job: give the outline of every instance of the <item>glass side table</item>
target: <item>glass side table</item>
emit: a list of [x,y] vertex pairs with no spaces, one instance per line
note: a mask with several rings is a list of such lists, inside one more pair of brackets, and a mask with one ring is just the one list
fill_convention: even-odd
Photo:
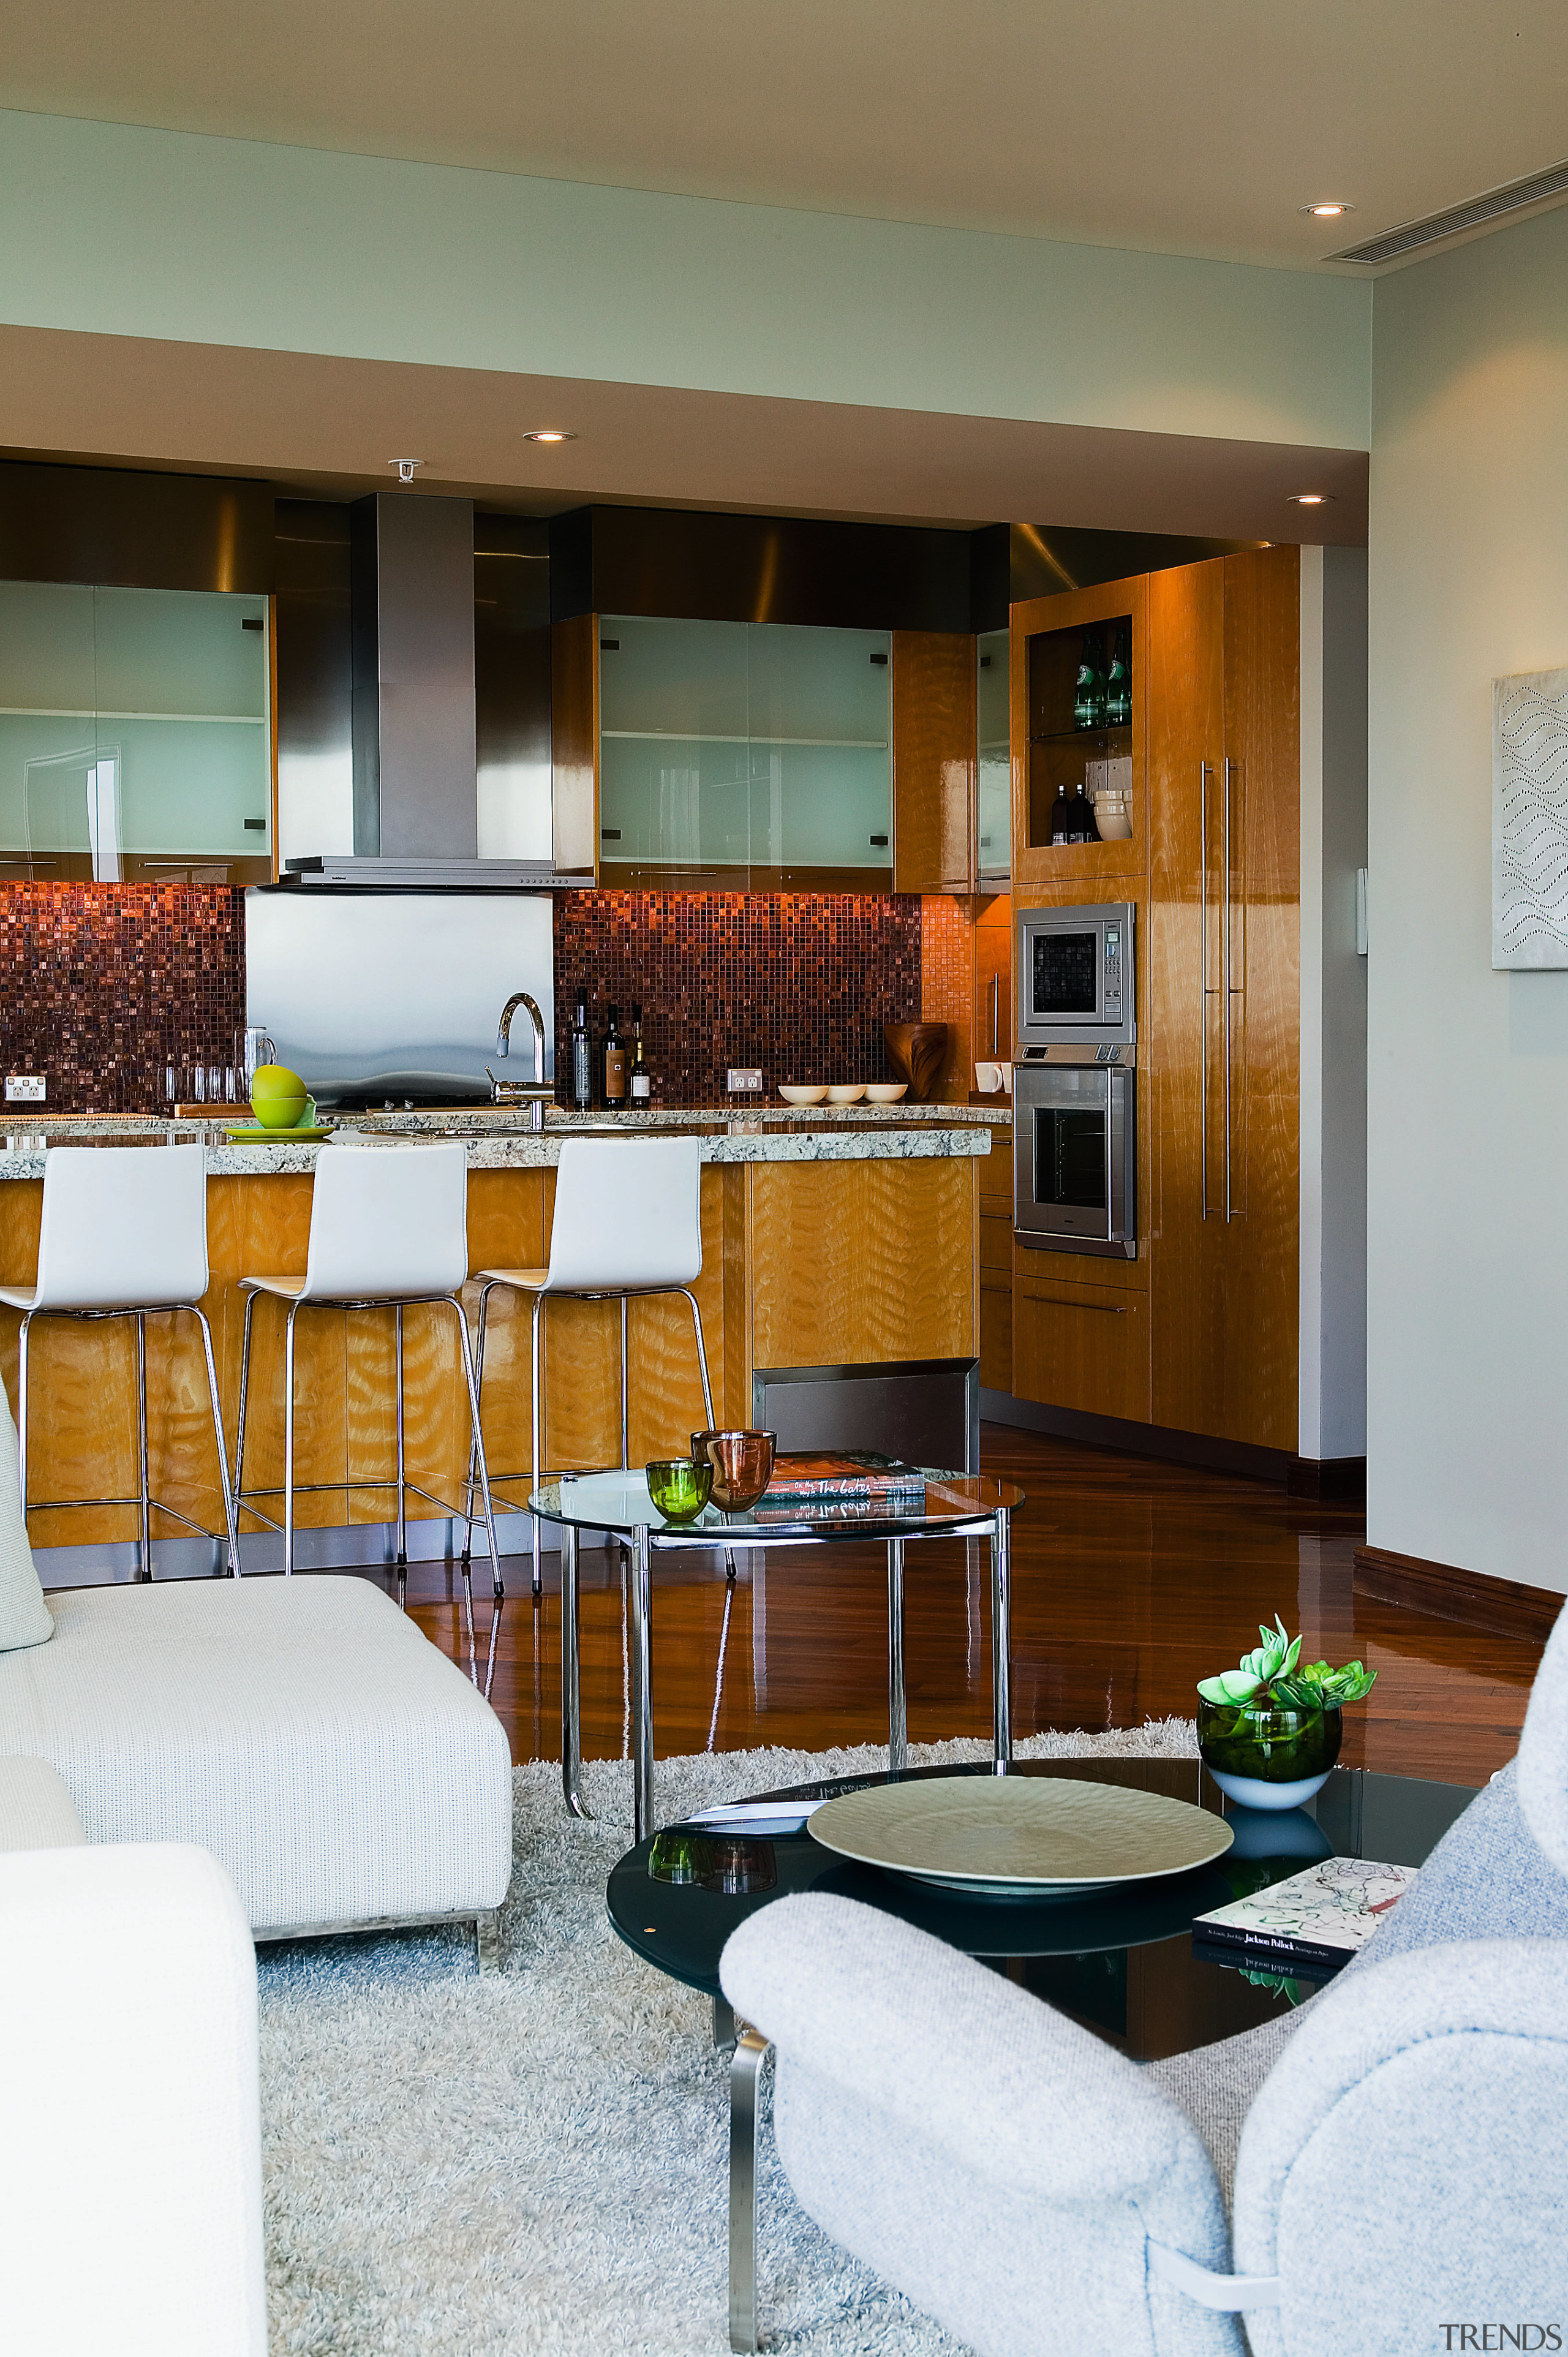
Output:
[[583,1530],[603,1530],[628,1544],[631,1553],[631,1647],[635,1839],[639,1842],[654,1828],[654,1736],[651,1689],[651,1573],[654,1557],[696,1549],[734,1551],[875,1543],[886,1546],[888,1587],[889,1769],[902,1770],[907,1761],[907,1713],[904,1661],[904,1555],[907,1543],[931,1538],[988,1538],[992,1563],[993,1771],[1004,1774],[1011,1763],[1009,1519],[1025,1501],[1022,1491],[987,1477],[927,1470],[922,1498],[866,1505],[852,1501],[770,1503],[767,1496],[746,1512],[725,1512],[710,1506],[689,1523],[666,1523],[653,1507],[642,1472],[614,1470],[560,1478],[530,1495],[530,1511],[562,1530],[562,1766],[565,1804],[580,1818],[589,1815],[581,1791],[578,1581],[578,1544]]

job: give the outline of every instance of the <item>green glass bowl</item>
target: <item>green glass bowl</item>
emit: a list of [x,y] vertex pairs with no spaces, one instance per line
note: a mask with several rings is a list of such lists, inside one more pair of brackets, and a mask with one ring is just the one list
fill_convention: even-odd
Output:
[[1197,1726],[1201,1756],[1211,1768],[1271,1782],[1286,1782],[1329,1770],[1338,1757],[1342,1738],[1342,1717],[1339,1709],[1303,1711],[1278,1707],[1262,1713],[1238,1705],[1217,1705],[1199,1696]]
[[685,1458],[652,1461],[644,1468],[651,1502],[666,1522],[681,1523],[693,1520],[708,1503],[713,1485],[713,1466]]

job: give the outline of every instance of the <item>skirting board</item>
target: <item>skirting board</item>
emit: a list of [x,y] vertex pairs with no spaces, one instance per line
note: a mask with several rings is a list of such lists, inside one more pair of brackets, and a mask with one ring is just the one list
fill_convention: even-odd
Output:
[[1303,1463],[1290,1453],[1123,1419],[1046,1405],[983,1387],[980,1395],[981,1419],[1135,1455],[1147,1456],[1276,1483],[1288,1483],[1293,1467]]
[[[395,1561],[395,1523],[295,1529],[295,1559],[302,1570],[326,1570],[392,1564]],[[135,1582],[137,1549],[132,1542],[35,1548],[33,1556],[45,1589]],[[152,1557],[156,1578],[209,1577],[223,1567],[226,1542],[188,1536],[153,1538]],[[462,1545],[459,1518],[411,1519],[406,1525],[408,1559],[415,1563],[447,1560]],[[242,1563],[246,1572],[282,1572],[282,1534],[264,1532],[241,1534]],[[497,1544],[503,1556],[532,1553],[532,1516],[497,1513]],[[475,1528],[473,1551],[476,1582],[488,1582],[488,1551],[482,1528]],[[545,1551],[559,1552],[559,1529],[545,1524]]]
[[1353,1584],[1355,1596],[1414,1609],[1434,1617],[1500,1636],[1544,1641],[1568,1600],[1562,1593],[1479,1574],[1372,1546],[1358,1548],[1354,1557]]
[[1365,1505],[1367,1487],[1367,1461],[1364,1456],[1318,1460],[1297,1458],[1292,1460],[1286,1481],[1288,1495],[1324,1504]]

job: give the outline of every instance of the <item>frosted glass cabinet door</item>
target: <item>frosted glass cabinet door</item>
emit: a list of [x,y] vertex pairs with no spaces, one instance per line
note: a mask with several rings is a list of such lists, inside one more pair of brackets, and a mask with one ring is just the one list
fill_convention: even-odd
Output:
[[1004,630],[980,634],[977,642],[977,877],[1004,882],[1011,874],[1011,793],[1009,687],[1009,631]]
[[88,780],[97,770],[93,593],[89,586],[0,582],[0,880],[60,880],[91,874],[88,828]]
[[0,582],[0,877],[43,879],[261,881],[270,879],[272,791],[268,602],[265,597]]
[[886,888],[891,875],[891,682],[887,632],[760,623],[748,626],[748,722],[751,764],[752,867],[775,871],[865,870],[867,888]]
[[600,740],[600,866],[604,883],[616,884],[618,868],[718,876],[743,888],[751,864],[746,624],[601,616],[599,627]]
[[[268,600],[259,596],[101,587],[94,592],[98,697],[100,845],[108,832],[111,783],[116,787],[119,851],[124,873],[151,880],[188,875],[193,862],[221,866],[271,860],[271,758],[268,719]],[[105,775],[105,748],[113,738],[116,766],[113,780]]]

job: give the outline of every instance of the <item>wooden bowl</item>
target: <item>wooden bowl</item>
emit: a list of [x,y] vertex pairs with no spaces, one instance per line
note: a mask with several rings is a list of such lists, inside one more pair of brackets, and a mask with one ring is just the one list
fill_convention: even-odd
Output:
[[883,1033],[886,1055],[896,1075],[908,1082],[912,1102],[928,1102],[946,1058],[950,1028],[944,1023],[885,1024]]

